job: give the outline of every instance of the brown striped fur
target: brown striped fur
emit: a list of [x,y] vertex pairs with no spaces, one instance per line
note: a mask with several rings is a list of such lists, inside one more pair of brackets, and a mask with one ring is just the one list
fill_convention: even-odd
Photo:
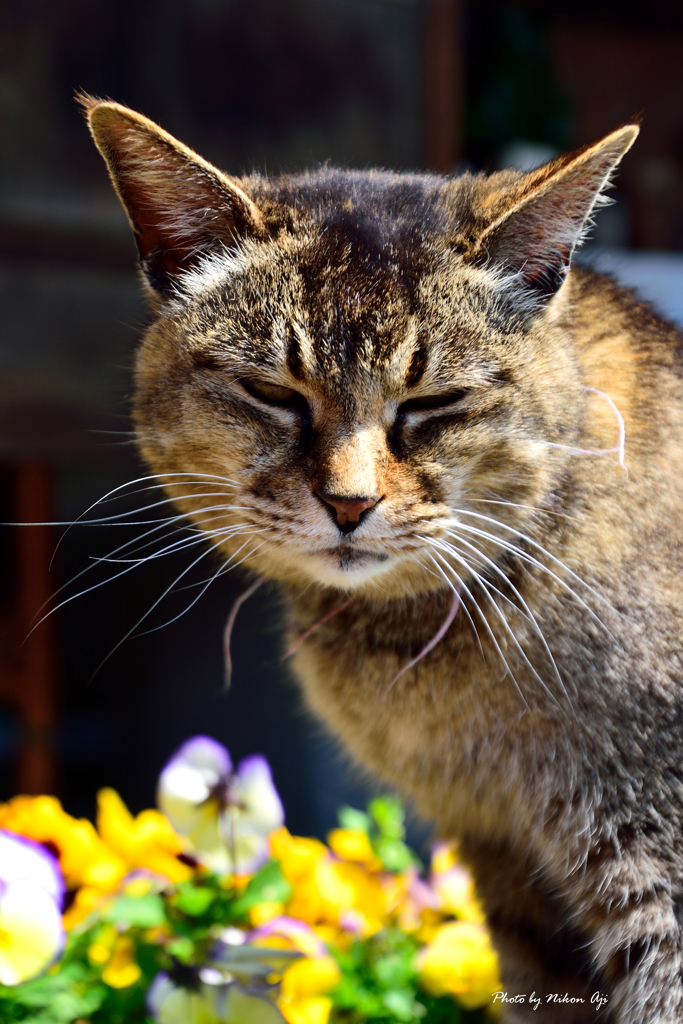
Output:
[[[287,603],[291,641],[350,596],[354,599],[301,644],[294,665],[309,704],[361,763],[409,796],[445,835],[458,838],[484,898],[508,994],[558,992],[586,998],[585,1004],[510,1007],[506,1021],[645,1023],[683,1021],[683,913],[681,648],[683,403],[679,333],[609,279],[568,265],[608,176],[637,133],[632,126],[534,172],[459,177],[323,170],[293,177],[229,179],[144,118],[113,103],[87,100],[91,128],[133,225],[156,310],[137,359],[135,414],[141,450],[182,509],[205,529],[244,532],[211,538],[219,551],[280,582]],[[329,497],[376,501],[347,534],[337,525]],[[391,680],[438,633],[456,588],[462,604],[444,639],[409,671]],[[625,419],[627,476],[613,455],[588,454],[616,446],[617,420],[607,400],[587,387],[609,395]],[[610,1000],[598,1014],[588,999],[600,989]],[[190,473],[212,486],[185,484],[172,473]]]

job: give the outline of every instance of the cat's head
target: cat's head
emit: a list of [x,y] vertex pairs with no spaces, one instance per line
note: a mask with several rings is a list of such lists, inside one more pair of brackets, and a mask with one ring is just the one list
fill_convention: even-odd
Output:
[[[137,358],[135,416],[142,452],[184,511],[200,523],[220,549],[270,576],[352,590],[396,594],[441,586],[438,545],[456,520],[465,523],[481,564],[496,554],[496,521],[517,527],[545,502],[576,434],[582,384],[568,333],[572,290],[566,280],[570,259],[609,175],[638,132],[634,125],[620,129],[598,143],[529,173],[448,177],[325,169],[299,176],[230,179],[142,116],[111,102],[85,101],[91,129],[131,221],[154,306],[154,321],[145,336]],[[464,536],[462,575],[473,559]]]

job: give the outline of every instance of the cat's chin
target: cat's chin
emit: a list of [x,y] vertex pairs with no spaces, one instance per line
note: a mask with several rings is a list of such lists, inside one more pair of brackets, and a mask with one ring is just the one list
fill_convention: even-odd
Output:
[[350,593],[364,593],[370,597],[396,598],[439,589],[439,578],[420,564],[413,551],[409,553],[373,551],[344,544],[338,546],[308,550],[281,549],[277,552],[271,549],[262,561],[256,556],[253,567],[268,577],[308,589],[312,583],[320,586]]
[[380,576],[386,575],[396,564],[399,559],[384,552],[377,552],[345,546],[336,546],[309,554],[304,557],[305,568],[315,579],[323,585],[352,590],[358,588]]

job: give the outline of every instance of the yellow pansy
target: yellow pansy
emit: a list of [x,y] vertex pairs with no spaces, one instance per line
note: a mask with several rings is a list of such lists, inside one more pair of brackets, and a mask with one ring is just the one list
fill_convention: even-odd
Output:
[[431,863],[431,871],[433,875],[439,875],[444,874],[459,863],[457,855],[456,845],[452,842],[436,842],[432,850]]
[[383,927],[386,911],[386,898],[379,879],[358,865],[346,862],[337,862],[329,860],[316,865],[315,880],[321,897],[324,917],[333,922],[360,932],[364,937],[373,934]]
[[335,961],[329,955],[304,958],[293,963],[284,972],[281,985],[281,993],[283,997],[294,999],[300,999],[307,996],[318,995],[328,993],[337,986],[341,978],[341,973]]
[[130,876],[125,882],[122,888],[123,893],[127,896],[138,897],[144,896],[153,891],[158,891],[154,884],[154,876],[143,874]]
[[310,874],[303,876],[293,887],[293,892],[286,906],[286,915],[311,925],[318,924],[326,919],[323,903],[317,883],[315,867]]
[[310,871],[293,884],[294,890],[286,908],[287,914],[313,925],[329,923],[365,936],[373,934],[382,928],[386,915],[387,903],[380,879],[357,864],[334,860],[327,852],[326,856],[317,857],[310,866]]
[[70,905],[63,915],[64,927],[68,932],[87,918],[93,913],[103,908],[106,903],[111,900],[112,894],[95,887],[85,886],[78,889]]
[[417,954],[417,965],[421,983],[427,992],[435,996],[448,994],[456,996],[466,1009],[480,1008],[490,1002],[494,992],[500,989],[497,958],[486,930],[480,925],[464,921],[455,921],[443,925],[437,929],[433,939]]
[[165,875],[174,883],[191,878],[192,870],[177,858],[183,850],[183,843],[166,817],[157,810],[145,810],[134,818],[128,810],[119,795],[112,789],[106,788],[98,793],[97,825],[101,837],[122,859],[130,869],[142,868]]
[[355,830],[338,828],[331,831],[327,837],[328,845],[338,857],[345,860],[362,864],[369,870],[377,872],[382,870],[383,866],[381,861],[374,852],[367,833],[361,830]]
[[432,940],[443,923],[444,919],[442,914],[438,911],[430,908],[426,908],[421,912],[419,920],[419,925],[414,934],[420,943],[425,944]]
[[326,997],[325,993],[332,991],[340,981],[341,974],[335,961],[329,955],[296,961],[288,968],[283,975],[278,1006],[289,1024],[326,1024],[332,1007],[332,1000]]
[[432,880],[432,887],[439,899],[439,907],[444,914],[451,914],[461,920],[484,925],[485,917],[482,905],[476,896],[473,879],[466,869],[458,865],[453,868],[443,875],[437,876]]
[[326,945],[334,945],[341,949],[347,948],[350,937],[340,930],[338,926],[324,921],[313,926],[313,930],[316,936]]
[[270,833],[270,844],[272,856],[279,860],[286,879],[293,885],[309,876],[315,865],[320,859],[328,856],[328,850],[319,840],[311,838],[293,837],[284,826]]
[[294,950],[303,954],[307,957],[320,959],[326,956],[326,951],[324,945],[314,929],[309,925],[298,919],[286,915],[270,921],[252,934],[251,940],[255,945]]
[[248,913],[250,922],[254,927],[258,927],[267,923],[270,921],[279,917],[283,914],[284,904],[277,902],[262,902],[251,908]]
[[0,828],[7,829],[52,847],[57,855],[68,887],[73,889],[83,885],[92,886],[105,891],[113,890],[127,871],[126,863],[101,840],[92,824],[85,819],[76,819],[66,813],[57,798],[50,796],[18,796],[0,806]]
[[472,877],[467,869],[458,862],[455,845],[447,843],[440,843],[435,846],[432,857],[431,887],[438,897],[438,905],[442,913],[452,915],[462,920],[478,924],[485,924],[485,917],[483,908],[476,895]]
[[314,996],[299,1000],[289,1000],[281,997],[278,1002],[278,1007],[288,1024],[327,1024],[333,1005],[332,999],[324,996]]
[[118,937],[113,947],[110,959],[102,974],[103,981],[112,988],[126,988],[138,981],[142,973],[134,957],[135,948],[132,939],[127,936],[123,935]]

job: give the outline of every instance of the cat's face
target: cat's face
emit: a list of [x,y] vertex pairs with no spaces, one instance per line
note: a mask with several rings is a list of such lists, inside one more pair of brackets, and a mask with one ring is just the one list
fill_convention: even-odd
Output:
[[[450,557],[452,583],[468,579],[468,563],[483,569],[498,553],[496,522],[516,526],[542,509],[576,430],[580,383],[564,321],[568,297],[562,283],[571,248],[566,222],[550,230],[548,214],[561,221],[550,174],[461,180],[326,171],[296,179],[248,179],[237,186],[144,121],[105,103],[91,113],[107,108],[95,137],[114,166],[115,181],[133,219],[147,275],[160,296],[157,319],[144,338],[137,364],[136,420],[143,452],[180,504],[226,554],[274,577],[384,595],[441,587],[439,542],[457,522],[471,530],[460,537],[461,566]],[[554,173],[577,192],[572,163],[563,162]],[[524,243],[517,254],[508,224],[509,208],[522,210],[512,235]],[[156,220],[143,225],[152,192],[157,200]],[[613,144],[608,159],[601,150],[600,174],[619,148]],[[178,161],[184,168],[186,189],[178,189]],[[576,233],[588,214],[584,209],[571,223]],[[580,185],[592,203],[585,168]],[[490,538],[472,533],[480,524]]]
[[[169,317],[163,316],[142,347],[138,368],[137,420],[146,452],[157,472],[198,473],[235,482],[225,488],[235,512],[213,511],[211,528],[246,522],[252,527],[257,566],[272,575],[302,577],[341,588],[376,587],[427,586],[438,580],[423,538],[439,538],[463,508],[490,515],[489,499],[534,507],[545,492],[558,455],[546,442],[568,443],[573,373],[560,332],[547,324],[539,337],[537,318],[521,317],[513,295],[481,271],[467,267],[446,247],[404,241],[394,258],[377,246],[363,268],[373,229],[350,216],[336,225],[308,223],[284,239],[247,244],[239,258],[221,256],[187,280],[184,295]],[[233,552],[247,536],[239,533],[225,548]],[[353,500],[377,503],[363,510],[343,503]],[[220,489],[192,486],[177,491],[206,493]],[[213,498],[198,500],[200,508],[221,504]]]

